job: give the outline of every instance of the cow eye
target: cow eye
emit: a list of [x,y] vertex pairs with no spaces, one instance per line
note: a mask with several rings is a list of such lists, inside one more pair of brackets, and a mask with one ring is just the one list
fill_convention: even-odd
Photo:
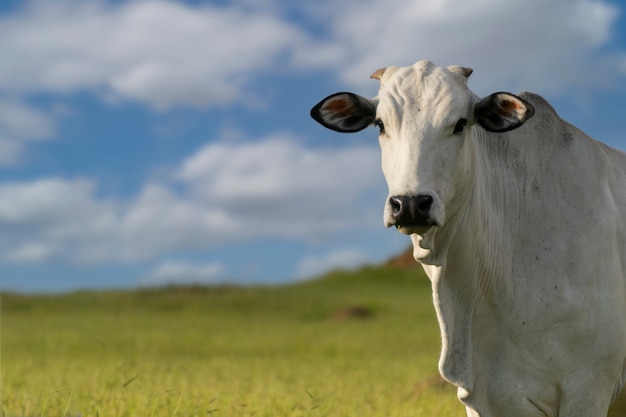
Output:
[[462,118],[460,119],[459,119],[454,128],[454,134],[460,133],[465,127],[467,123],[467,119],[463,118]]
[[384,124],[381,119],[375,119],[374,124],[377,128],[378,127],[380,135],[385,133],[385,129]]

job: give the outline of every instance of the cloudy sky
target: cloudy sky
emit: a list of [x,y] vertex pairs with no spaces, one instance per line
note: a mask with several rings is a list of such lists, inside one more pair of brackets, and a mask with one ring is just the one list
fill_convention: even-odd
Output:
[[379,262],[409,246],[408,238],[382,226],[382,209],[386,194],[375,130],[343,136],[323,129],[309,118],[309,108],[329,93],[347,90],[374,97],[378,84],[368,77],[373,70],[388,65],[408,65],[425,58],[441,65],[457,64],[474,68],[469,86],[480,96],[496,91],[535,91],[547,97],[561,115],[597,139],[626,150],[626,135],[621,128],[626,112],[626,6],[615,0],[378,0],[326,0],[312,1],[252,0],[182,1],[4,0],[0,4],[0,289],[43,292],[90,288],[132,287],[168,283],[278,283],[311,277],[332,268]]

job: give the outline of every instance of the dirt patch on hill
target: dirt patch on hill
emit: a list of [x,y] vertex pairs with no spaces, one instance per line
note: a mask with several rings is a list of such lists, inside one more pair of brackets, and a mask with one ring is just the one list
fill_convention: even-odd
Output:
[[366,306],[356,305],[354,306],[350,306],[336,310],[330,317],[333,320],[353,320],[351,319],[363,320],[372,318],[374,316],[374,312],[372,308]]
[[394,267],[400,268],[404,268],[415,269],[419,268],[419,263],[414,259],[413,254],[413,248],[409,247],[404,251],[388,260],[387,265]]

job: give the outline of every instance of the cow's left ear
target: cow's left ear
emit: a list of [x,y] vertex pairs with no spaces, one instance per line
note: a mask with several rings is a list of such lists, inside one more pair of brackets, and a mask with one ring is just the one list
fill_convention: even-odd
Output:
[[528,119],[534,115],[534,108],[530,103],[515,95],[504,92],[498,92],[482,99],[475,104],[474,111],[474,118],[476,122],[485,129],[494,132],[503,132],[515,129],[525,123]]
[[342,133],[349,132],[357,132],[369,126],[374,121],[376,114],[376,102],[355,94],[347,92],[342,92],[328,96],[311,109],[311,117],[324,126],[328,128]]

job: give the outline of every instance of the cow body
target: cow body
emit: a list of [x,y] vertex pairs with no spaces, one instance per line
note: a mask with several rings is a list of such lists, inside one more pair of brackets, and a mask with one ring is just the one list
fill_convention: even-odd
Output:
[[547,102],[536,94],[525,93],[515,96],[502,92],[480,100],[466,86],[471,70],[460,67],[438,67],[424,60],[410,67],[384,69],[373,75],[381,81],[380,93],[373,101],[348,93],[330,96],[313,109],[312,115],[325,126],[341,131],[355,131],[371,124],[380,126],[383,169],[390,192],[385,208],[385,224],[411,236],[415,255],[432,282],[433,300],[441,330],[442,346],[439,369],[442,376],[458,387],[458,398],[466,405],[468,416],[552,417],[560,416],[603,417],[624,386],[626,354],[626,155],[592,139],[560,118]]
[[601,416],[622,386],[626,353],[626,297],[623,274],[626,269],[626,157],[592,140],[572,126],[560,120],[551,108],[539,96],[521,95],[536,108],[535,116],[519,129],[505,133],[492,133],[474,127],[464,141],[460,164],[472,167],[461,171],[453,204],[459,207],[440,228],[431,228],[424,236],[413,234],[414,254],[424,267],[433,285],[433,295],[443,340],[439,372],[458,387],[459,397],[469,408],[468,416]]

